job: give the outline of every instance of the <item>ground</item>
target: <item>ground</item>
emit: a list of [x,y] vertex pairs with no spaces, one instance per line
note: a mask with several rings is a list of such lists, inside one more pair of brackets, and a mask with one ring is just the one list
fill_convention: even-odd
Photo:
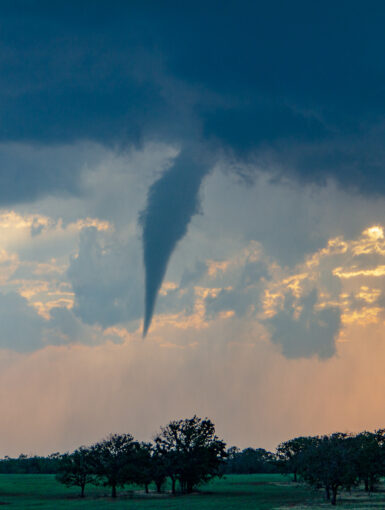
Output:
[[[67,488],[58,483],[53,475],[0,475],[0,506],[9,506],[13,509],[76,509],[92,508],[94,510],[114,509],[151,510],[276,510],[313,510],[331,508],[331,505],[324,502],[322,492],[312,490],[300,484],[291,483],[290,478],[279,475],[233,475],[222,478],[202,487],[199,492],[188,496],[171,497],[168,493],[161,496],[152,493],[145,495],[139,488],[129,487],[121,490],[116,501],[110,499],[108,488],[90,486],[86,488],[86,498],[80,499],[76,488]],[[342,494],[341,499],[338,503],[339,508],[360,509],[385,509],[385,490],[381,487],[378,493],[368,496],[361,489]]]

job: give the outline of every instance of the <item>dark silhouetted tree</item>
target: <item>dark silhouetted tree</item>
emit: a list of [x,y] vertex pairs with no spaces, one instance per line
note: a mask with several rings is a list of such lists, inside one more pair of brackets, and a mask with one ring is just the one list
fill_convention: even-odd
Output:
[[314,438],[309,436],[303,437],[302,436],[287,441],[279,444],[277,448],[277,462],[280,467],[282,471],[289,473],[293,473],[293,480],[297,483],[297,476],[300,458],[300,454],[309,446],[311,446],[314,441]]
[[196,486],[220,475],[220,467],[226,457],[225,443],[215,435],[215,426],[208,418],[202,419],[194,416],[190,419],[172,421],[165,427],[161,428],[161,432],[155,439],[155,443],[164,456],[168,467],[168,474],[171,478],[173,483],[173,490],[175,493],[175,479],[179,481],[182,492],[191,493]]
[[57,480],[69,487],[72,486],[78,486],[81,490],[81,497],[84,497],[85,490],[85,486],[90,483],[96,483],[97,478],[93,472],[94,464],[91,450],[84,447],[81,447],[71,454],[66,454],[61,457],[59,470],[56,476]]
[[112,434],[104,440],[92,446],[92,451],[94,466],[94,472],[101,478],[104,485],[111,487],[111,495],[114,499],[117,495],[117,488],[123,486],[127,483],[134,482],[137,474],[135,464],[137,454],[138,444],[130,434]]
[[375,432],[375,433],[365,431],[355,436],[355,460],[359,478],[364,482],[365,491],[369,492],[373,492],[382,475],[385,473],[384,468],[384,447],[380,444],[383,442],[382,431]]
[[135,452],[135,456],[133,466],[133,481],[139,485],[144,485],[146,494],[149,492],[149,485],[153,480],[153,448],[151,444],[143,442],[137,444]]
[[336,433],[329,436],[324,436],[320,438],[313,438],[314,442],[304,449],[299,456],[297,465],[298,472],[307,483],[314,487],[325,489],[328,499],[331,496],[330,500],[332,505],[336,505],[338,490],[342,488],[349,490],[357,483],[359,479],[355,461],[355,447],[354,438],[346,434]]
[[[169,454],[157,444],[153,448],[151,463],[151,467],[152,479],[155,483],[157,492],[160,493],[168,475],[168,473],[173,471],[172,465],[168,464],[172,457],[167,455]],[[173,493],[175,493],[175,483],[174,488]]]

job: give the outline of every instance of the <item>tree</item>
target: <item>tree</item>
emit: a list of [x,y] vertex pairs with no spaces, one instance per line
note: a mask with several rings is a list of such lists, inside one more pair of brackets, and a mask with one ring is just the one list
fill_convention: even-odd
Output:
[[[151,465],[151,471],[152,479],[155,483],[156,487],[158,493],[160,493],[168,475],[168,472],[172,470],[171,465],[169,467],[168,462],[169,458],[167,457],[167,453],[159,447],[156,443],[152,450]],[[173,493],[175,493],[175,485],[174,487]]]
[[359,479],[355,463],[355,451],[354,438],[342,433],[336,433],[329,436],[324,436],[320,438],[313,438],[315,441],[302,451],[298,459],[298,471],[305,481],[311,485],[318,488],[324,488],[326,492],[327,498],[331,500],[331,505],[336,505],[338,491],[341,487],[350,490],[352,486],[356,485]]
[[[158,479],[159,488],[157,487],[159,493],[166,478],[169,477],[171,481],[171,488],[172,494],[176,494],[176,483],[179,471],[180,455],[176,448],[173,448],[170,440],[166,439],[159,434],[155,439],[155,458],[154,471],[157,467],[160,472],[155,473]],[[163,434],[163,428],[161,434]]]
[[81,490],[81,497],[84,497],[85,490],[85,486],[90,483],[96,483],[96,477],[93,473],[93,465],[90,448],[81,447],[70,455],[66,454],[61,457],[59,471],[56,476],[57,480],[67,486],[78,486]]
[[116,499],[117,493],[117,487],[121,487],[128,483],[135,481],[135,461],[138,444],[129,433],[121,435],[116,434],[112,434],[104,440],[96,444],[92,448],[92,455],[95,474],[102,478],[104,486],[111,486],[111,496]]
[[139,485],[144,485],[146,494],[149,492],[148,487],[153,479],[153,449],[151,443],[141,442],[143,443],[137,443],[136,447],[134,463],[133,472],[133,481]]
[[277,460],[278,464],[284,471],[289,473],[293,473],[293,478],[294,482],[297,482],[297,476],[300,458],[301,453],[308,447],[314,443],[314,438],[310,436],[305,437],[301,436],[287,441],[279,444],[277,448]]
[[191,493],[197,485],[208,481],[212,478],[220,475],[219,469],[226,456],[225,445],[215,434],[215,426],[208,418],[202,419],[194,416],[189,419],[172,421],[165,427],[161,428],[161,432],[155,439],[155,443],[164,456],[167,467],[167,474],[171,477],[173,485],[173,492],[175,492],[175,479],[179,481],[182,492]]
[[379,480],[381,475],[385,474],[384,465],[384,449],[381,443],[383,442],[382,431],[378,431],[374,433],[364,431],[354,437],[355,445],[355,460],[359,478],[364,482],[365,487],[365,491],[370,492],[374,491],[375,487]]

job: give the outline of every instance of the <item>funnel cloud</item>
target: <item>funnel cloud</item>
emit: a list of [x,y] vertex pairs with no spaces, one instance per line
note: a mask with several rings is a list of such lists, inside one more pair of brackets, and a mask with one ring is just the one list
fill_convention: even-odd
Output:
[[153,316],[157,295],[165,275],[170,258],[177,244],[185,235],[192,217],[199,211],[199,191],[203,179],[210,168],[199,159],[197,155],[185,150],[180,153],[173,166],[162,175],[158,180],[153,183],[148,192],[146,209],[139,215],[143,230],[143,256],[145,271],[145,310],[143,332],[143,337],[147,334]]

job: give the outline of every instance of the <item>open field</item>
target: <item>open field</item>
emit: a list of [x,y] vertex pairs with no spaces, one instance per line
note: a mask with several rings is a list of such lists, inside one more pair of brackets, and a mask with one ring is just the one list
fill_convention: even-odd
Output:
[[[87,496],[83,499],[78,498],[78,489],[69,489],[56,482],[53,475],[0,475],[0,505],[14,509],[60,509],[64,508],[75,509],[101,509],[166,510],[196,510],[200,509],[217,510],[254,510],[292,509],[296,510],[332,508],[330,504],[326,504],[322,498],[322,493],[310,490],[304,486],[291,483],[288,478],[280,475],[229,475],[206,486],[198,493],[189,496],[147,495],[133,487],[128,487],[120,492],[117,501],[109,498],[109,492],[106,488],[90,486],[86,488]],[[371,508],[381,509],[385,508],[385,492],[380,491],[368,497],[360,489],[349,494],[344,492],[337,506],[341,508],[358,509],[362,510]]]

